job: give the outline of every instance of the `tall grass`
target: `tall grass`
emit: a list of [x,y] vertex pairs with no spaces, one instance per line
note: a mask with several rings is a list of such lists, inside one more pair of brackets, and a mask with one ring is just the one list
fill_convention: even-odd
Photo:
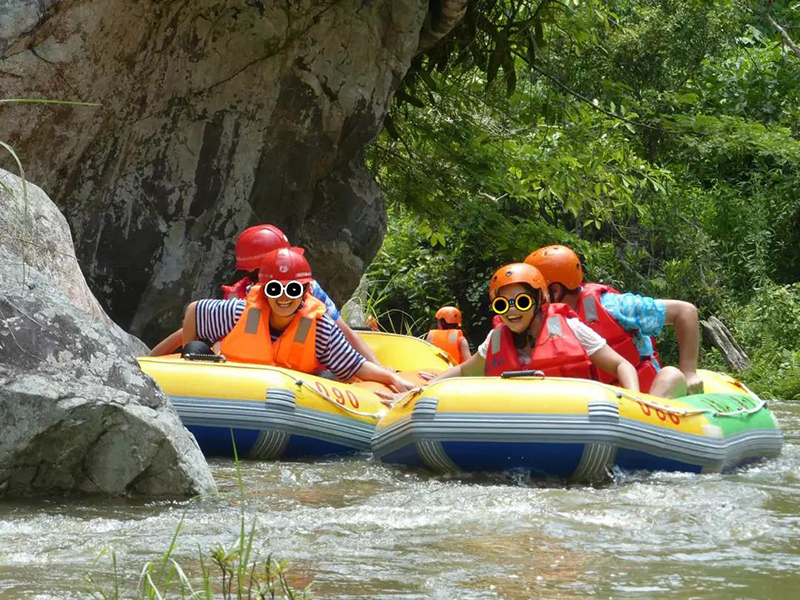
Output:
[[[25,271],[26,267],[25,252],[26,245],[35,245],[28,228],[29,201],[28,197],[27,182],[22,164],[22,162],[12,146],[0,139],[0,146],[10,154],[16,164],[22,184],[24,210],[23,231],[22,239],[23,243],[22,248],[22,283],[24,289],[25,283]],[[4,99],[0,98],[0,104],[50,104],[95,107],[101,106],[100,104],[77,101],[21,98],[8,98]],[[9,195],[13,194],[12,189],[0,180],[0,189]]]
[[407,312],[397,308],[384,309],[383,306],[390,297],[389,288],[389,282],[383,282],[372,281],[367,283],[366,293],[363,298],[353,298],[342,307],[342,315],[346,322],[349,316],[347,311],[348,305],[355,300],[363,313],[366,320],[373,319],[378,323],[380,330],[392,333],[413,336],[417,335],[426,322],[425,318],[415,318]]
[[[224,600],[308,600],[312,598],[308,589],[294,590],[287,579],[287,562],[274,559],[272,554],[262,557],[252,551],[257,528],[257,520],[254,516],[248,529],[245,508],[244,484],[237,451],[234,441],[233,446],[241,510],[239,530],[236,540],[229,546],[218,545],[206,553],[198,546],[200,573],[196,575],[189,575],[174,556],[186,514],[182,516],[166,551],[159,557],[146,562],[141,569],[137,586],[138,597],[144,600],[166,600],[170,598],[211,600],[220,597]],[[97,559],[110,555],[112,573],[110,587],[104,589],[91,574],[87,574],[88,592],[96,600],[118,600],[129,597],[120,591],[120,579],[115,551],[104,549]]]

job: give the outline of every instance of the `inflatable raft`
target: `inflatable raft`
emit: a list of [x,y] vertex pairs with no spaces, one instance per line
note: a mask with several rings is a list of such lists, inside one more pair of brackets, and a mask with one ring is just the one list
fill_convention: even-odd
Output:
[[380,421],[372,441],[373,452],[381,461],[444,472],[521,470],[535,477],[591,481],[601,479],[614,469],[662,471],[717,472],[781,453],[783,438],[778,425],[766,404],[735,379],[708,371],[699,372],[705,384],[705,394],[668,400],[585,380],[535,377],[528,372],[496,377],[463,377],[438,382],[399,401]]
[[[222,361],[192,360],[173,355],[159,358],[142,357],[138,360],[142,370],[156,380],[169,396],[184,424],[194,434],[205,456],[233,456],[232,434],[239,456],[260,459],[299,458],[367,451],[378,420],[387,409],[374,392],[384,387],[375,383],[343,383],[282,368]],[[415,338],[385,333],[359,332],[384,365],[393,365],[412,381],[416,371],[424,369],[442,370],[450,366],[449,359],[436,347]]]

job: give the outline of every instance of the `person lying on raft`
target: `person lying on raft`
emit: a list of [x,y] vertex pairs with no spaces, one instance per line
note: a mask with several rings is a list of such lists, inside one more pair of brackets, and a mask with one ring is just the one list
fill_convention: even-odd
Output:
[[186,311],[183,326],[183,346],[199,338],[220,343],[220,353],[233,361],[277,366],[307,373],[313,373],[329,369],[339,381],[354,377],[383,384],[396,392],[408,391],[415,386],[394,373],[367,360],[350,345],[326,311],[325,305],[311,294],[309,287],[312,280],[311,270],[301,248],[281,248],[268,253],[264,258],[260,268],[260,282],[250,287],[245,300],[202,300],[190,303]]
[[461,330],[462,318],[461,312],[458,308],[451,306],[446,306],[439,309],[436,314],[438,328],[430,330],[426,337],[427,341],[450,355],[455,363],[459,364],[471,357],[469,345]]
[[[541,248],[530,254],[524,261],[539,270],[545,278],[552,301],[567,304],[594,331],[607,340],[610,346],[633,364],[637,371],[641,390],[656,396],[673,398],[692,393],[703,393],[703,383],[696,371],[699,346],[699,326],[697,310],[693,304],[679,300],[659,299],[628,293],[623,294],[609,286],[593,283],[585,283],[581,262],[575,252],[566,246],[554,245]],[[659,334],[665,325],[675,325],[679,349],[679,368],[660,366],[652,337]],[[615,384],[615,380],[600,374],[601,381]]]
[[[245,272],[245,276],[232,285],[222,285],[223,298],[227,300],[232,299],[245,299],[251,286],[258,282],[259,266],[266,255],[273,250],[291,247],[288,239],[282,230],[270,224],[262,224],[245,229],[238,237],[235,246],[236,270]],[[337,307],[316,280],[309,282],[309,289],[312,295],[325,304],[327,313],[342,331],[346,339],[360,354],[375,364],[380,364],[376,356],[369,346],[352,330],[342,317]],[[178,329],[152,349],[149,356],[161,356],[175,352],[182,344],[182,330]]]
[[493,311],[501,316],[502,324],[490,332],[486,340],[469,360],[440,374],[431,383],[451,377],[482,372],[488,376],[498,376],[505,372],[529,370],[543,372],[545,376],[595,379],[596,369],[609,373],[619,380],[621,386],[635,391],[639,390],[636,372],[632,365],[609,346],[606,341],[581,322],[573,311],[563,304],[550,304],[545,280],[536,268],[523,263],[512,263],[497,270],[489,282],[489,294]]

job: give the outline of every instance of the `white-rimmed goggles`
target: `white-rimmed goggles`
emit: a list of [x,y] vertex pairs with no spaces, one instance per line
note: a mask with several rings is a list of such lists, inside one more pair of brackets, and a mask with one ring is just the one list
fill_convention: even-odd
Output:
[[284,284],[277,280],[269,280],[264,286],[264,293],[269,298],[275,299],[280,297],[285,294],[289,299],[298,299],[302,297],[304,293],[304,285],[298,281],[293,280]]

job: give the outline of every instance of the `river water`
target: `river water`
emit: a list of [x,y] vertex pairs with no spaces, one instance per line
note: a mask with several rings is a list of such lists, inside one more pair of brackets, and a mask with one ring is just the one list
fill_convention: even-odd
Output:
[[107,589],[112,571],[108,555],[98,558],[103,548],[114,548],[125,597],[135,596],[136,578],[143,564],[165,551],[183,515],[177,558],[189,573],[199,573],[198,550],[234,543],[244,509],[248,526],[256,519],[258,550],[290,561],[290,581],[300,588],[310,583],[315,598],[412,599],[572,597],[768,598],[797,597],[800,592],[800,403],[772,402],[787,440],[781,457],[725,475],[656,474],[619,475],[605,486],[539,485],[515,476],[447,478],[385,466],[362,457],[316,463],[243,463],[244,501],[240,494],[234,465],[227,461],[213,461],[212,468],[220,489],[219,497],[190,501],[72,500],[0,502],[0,598],[88,598],[87,573]]

